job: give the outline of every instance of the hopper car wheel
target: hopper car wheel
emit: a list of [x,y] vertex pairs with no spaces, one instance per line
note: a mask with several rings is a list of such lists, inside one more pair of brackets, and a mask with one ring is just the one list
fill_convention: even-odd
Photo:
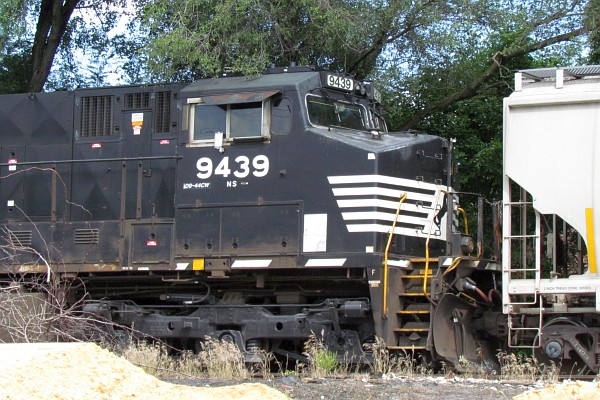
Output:
[[[590,370],[586,364],[575,351],[571,351],[568,358],[564,358],[559,355],[563,350],[561,346],[558,342],[549,342],[544,346],[534,349],[534,357],[538,364],[544,364],[546,368],[550,367],[553,363],[559,370],[561,375],[576,376],[582,376],[590,374]],[[566,326],[570,325],[573,326],[586,327],[585,324],[563,317],[558,317],[546,323],[542,328],[542,333],[546,329],[552,326],[557,326],[561,325]],[[586,347],[590,348],[591,343],[581,343]],[[536,342],[540,339],[538,335]]]

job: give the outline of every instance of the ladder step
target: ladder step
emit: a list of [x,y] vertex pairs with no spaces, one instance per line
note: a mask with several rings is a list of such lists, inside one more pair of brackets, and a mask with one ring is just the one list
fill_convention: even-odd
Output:
[[[405,288],[404,292],[399,293],[399,296],[403,297],[406,296],[426,296],[423,292],[423,285],[421,284],[416,284]],[[412,281],[410,281],[416,283],[418,282]]]
[[391,350],[401,350],[407,352],[409,351],[426,350],[426,346],[424,345],[411,345],[407,346],[388,346],[388,349]]
[[426,350],[427,337],[421,337],[414,339],[407,337],[398,337],[398,345],[394,346],[388,346],[388,349],[393,350],[402,350],[406,351],[417,350]]
[[518,269],[508,269],[507,272],[535,272],[539,270],[536,268],[520,268]]
[[511,206],[518,205],[516,206],[525,205],[533,205],[533,202],[525,201],[517,201],[513,202],[507,202],[503,203],[505,207],[506,206]]
[[402,336],[398,338],[398,346],[406,347],[415,346],[426,346],[427,336],[421,336],[417,334],[414,334],[410,336]]
[[401,297],[422,297],[429,296],[429,293],[423,293],[421,288],[421,291],[412,293],[413,292],[401,293],[398,295]]
[[398,312],[398,314],[430,314],[430,304],[428,303],[415,303],[408,305],[405,309]]
[[410,259],[411,263],[423,263],[427,262],[428,259],[430,263],[435,262],[437,263],[439,260],[439,258],[435,257],[437,258],[428,258],[430,259],[424,258],[414,258]]
[[422,273],[418,275],[414,274],[408,275],[404,275],[400,278],[405,279],[419,279],[423,280],[426,276],[427,277],[429,278],[433,276],[433,274],[431,270],[430,270],[428,274],[426,275],[423,273]]
[[504,239],[520,239],[535,238],[539,238],[539,235],[533,234],[529,235],[510,235],[504,236]]
[[428,322],[409,322],[405,324],[400,328],[393,329],[395,330],[393,331],[399,333],[412,332],[428,332],[429,330],[430,323]]
[[519,328],[510,327],[509,329],[512,331],[540,331],[540,328],[536,327],[517,327]]

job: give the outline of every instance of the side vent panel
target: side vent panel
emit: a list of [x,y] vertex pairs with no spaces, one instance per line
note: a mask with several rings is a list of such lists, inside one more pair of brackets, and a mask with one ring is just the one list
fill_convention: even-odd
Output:
[[10,231],[10,235],[9,238],[12,245],[18,247],[30,247],[32,244],[32,231]]
[[99,229],[76,229],[74,233],[74,242],[77,246],[77,244],[85,245],[98,244],[99,242]]

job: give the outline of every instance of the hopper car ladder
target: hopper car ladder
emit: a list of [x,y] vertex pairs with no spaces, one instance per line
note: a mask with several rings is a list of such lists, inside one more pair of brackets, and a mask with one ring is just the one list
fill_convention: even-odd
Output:
[[[544,310],[541,296],[539,292],[541,279],[541,220],[539,212],[533,208],[533,201],[526,201],[527,195],[525,190],[521,188],[519,201],[504,201],[503,218],[503,305],[504,311],[508,316],[508,344],[510,348],[521,349],[533,349],[540,347],[539,340],[542,327]],[[530,325],[525,325],[519,319],[525,318],[525,313],[520,310],[528,306],[527,316],[533,316],[537,319],[537,323]],[[515,293],[511,288],[519,287],[512,284],[524,279],[535,284],[524,286],[524,290],[519,290]],[[531,233],[531,228],[528,224],[528,216],[535,212],[535,231]],[[534,260],[528,257],[528,246],[535,253]],[[513,221],[518,223],[518,232],[514,232]]]

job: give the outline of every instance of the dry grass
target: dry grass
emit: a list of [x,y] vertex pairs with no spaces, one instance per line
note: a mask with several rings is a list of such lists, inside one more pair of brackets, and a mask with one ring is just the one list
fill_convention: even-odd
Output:
[[228,379],[243,379],[249,377],[249,372],[245,365],[243,355],[235,344],[225,341],[219,341],[208,337],[202,344],[202,348],[197,357],[200,362],[207,377],[211,378]]
[[[149,344],[145,342],[133,343],[121,352],[123,357],[142,368],[148,373],[163,379],[189,378],[191,377],[230,380],[250,379],[253,373],[265,379],[271,379],[274,373],[272,369],[274,358],[273,353],[261,352],[263,362],[249,366],[244,363],[243,355],[233,343],[208,338],[203,342],[200,353],[185,352],[175,357],[168,354],[167,347],[163,344]],[[313,335],[305,344],[305,355],[310,361],[306,364],[299,364],[293,374],[310,378],[353,377],[359,379],[364,379],[370,376],[393,376],[416,377],[431,376],[434,372],[430,365],[411,354],[390,354],[383,341],[378,337],[368,350],[373,354],[372,361],[367,366],[367,370],[339,361],[335,353],[328,351],[322,340]],[[454,376],[526,381],[530,382],[539,381],[554,382],[558,380],[558,368],[554,365],[547,366],[537,363],[533,357],[512,353],[499,353],[500,373],[493,373],[479,364],[460,359],[461,369],[468,372],[457,373],[453,368],[442,366],[444,374],[449,377]],[[278,372],[282,372],[280,363],[279,368]]]
[[231,379],[246,379],[251,375],[245,364],[243,355],[233,343],[207,338],[202,344],[201,350],[197,355],[190,352],[184,352],[174,356],[170,355],[166,345],[159,343],[133,342],[121,352],[122,356],[133,364],[143,368],[146,372],[159,378],[167,378],[171,379],[195,377],[200,378]]
[[533,381],[540,380],[550,382],[554,382],[558,381],[559,369],[555,364],[547,365],[543,364],[539,364],[535,358],[523,354],[515,353],[509,353],[499,352],[498,357],[501,367],[500,376],[502,379],[513,380],[522,380]]
[[168,354],[167,347],[161,343],[149,343],[142,341],[137,342],[133,342],[128,346],[122,350],[121,355],[131,363],[140,367],[147,373],[155,376],[159,378],[172,378],[176,371],[176,364],[174,359]]
[[372,373],[376,375],[391,375],[411,377],[420,376],[430,376],[433,372],[432,367],[421,361],[411,353],[394,354],[390,354],[384,341],[380,338],[376,336],[374,343],[371,344],[368,350],[372,353],[373,359],[369,366]]

